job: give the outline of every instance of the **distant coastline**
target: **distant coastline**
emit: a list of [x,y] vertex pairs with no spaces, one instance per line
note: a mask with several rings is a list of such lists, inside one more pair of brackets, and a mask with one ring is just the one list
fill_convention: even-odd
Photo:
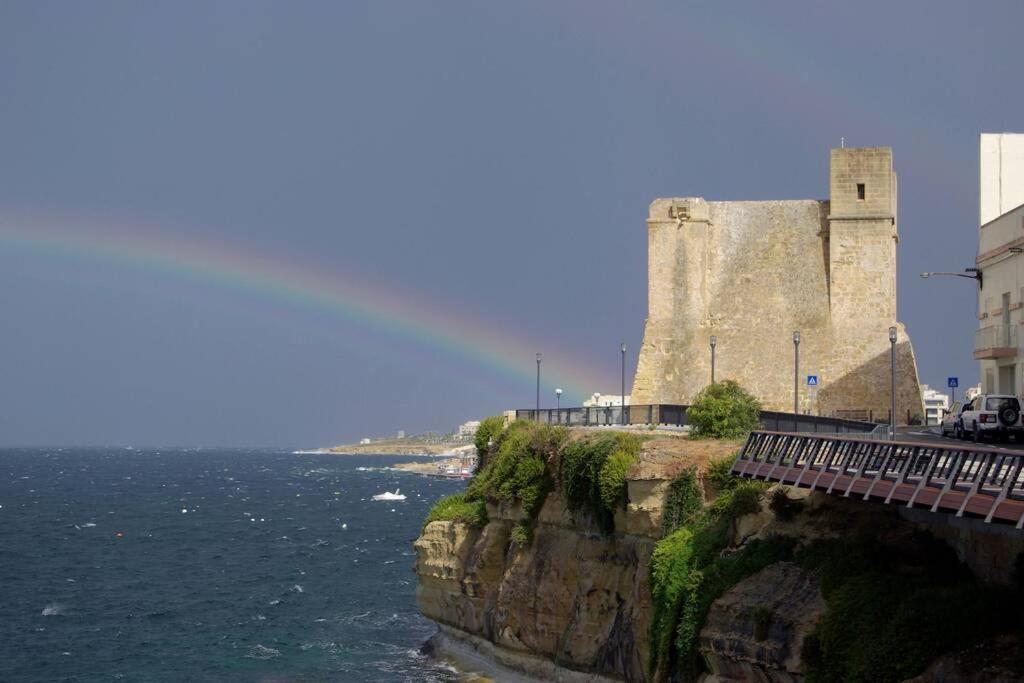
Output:
[[395,455],[418,456],[456,456],[466,451],[473,452],[473,445],[464,441],[442,442],[430,442],[414,437],[400,439],[396,438],[376,440],[365,444],[346,444],[325,448],[296,451],[295,453],[349,455]]

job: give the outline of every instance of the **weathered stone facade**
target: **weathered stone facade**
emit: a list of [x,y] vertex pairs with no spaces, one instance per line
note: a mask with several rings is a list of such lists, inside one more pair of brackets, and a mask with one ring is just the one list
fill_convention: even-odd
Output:
[[[767,409],[792,411],[794,395],[794,331],[800,330],[800,411],[887,419],[890,402],[890,326],[897,326],[897,422],[924,415],[911,339],[896,318],[896,184],[890,148],[845,148],[831,150],[831,201],[808,200],[707,202],[702,198],[662,198],[651,203],[649,217],[649,313],[632,394],[634,403],[688,403],[711,380],[710,336],[716,336],[716,379],[734,379],[756,395]],[[819,386],[811,392],[806,385],[806,375],[818,375]]]

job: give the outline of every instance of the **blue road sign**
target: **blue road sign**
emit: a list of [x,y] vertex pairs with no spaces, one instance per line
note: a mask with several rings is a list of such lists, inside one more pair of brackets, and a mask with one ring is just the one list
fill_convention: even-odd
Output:
[[948,377],[947,384],[947,388],[958,388],[958,377]]
[[807,386],[818,386],[818,375],[807,375]]

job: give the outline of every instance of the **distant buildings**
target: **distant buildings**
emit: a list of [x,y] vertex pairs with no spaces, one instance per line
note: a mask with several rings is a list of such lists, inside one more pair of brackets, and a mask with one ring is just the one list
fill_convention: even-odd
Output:
[[373,442],[370,438],[362,438],[359,442],[360,445],[367,445]]
[[[582,403],[583,407],[617,407],[622,405],[623,397],[621,394],[607,394],[595,393]],[[625,395],[625,405],[630,405],[630,395]]]
[[932,389],[927,384],[921,385],[922,393],[922,398],[925,410],[924,425],[935,425],[940,423],[944,413],[949,407],[949,396],[945,394]]
[[460,440],[468,440],[474,437],[480,425],[480,421],[475,420],[471,421],[467,421],[459,426],[456,431],[457,438]]
[[399,439],[403,439],[407,436],[404,430],[398,430],[396,438]]
[[1019,329],[1024,322],[1024,292],[1021,255],[1024,250],[1024,134],[1000,133],[980,135],[979,177],[980,181],[979,245],[975,265],[982,278],[978,290],[978,328],[975,333],[974,358],[980,362],[981,384],[985,393],[1016,394],[1021,393],[1023,364],[1021,354]]

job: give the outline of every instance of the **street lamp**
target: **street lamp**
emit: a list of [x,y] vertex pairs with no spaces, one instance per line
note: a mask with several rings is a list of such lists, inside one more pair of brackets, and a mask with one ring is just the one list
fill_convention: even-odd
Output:
[[717,339],[715,335],[710,335],[711,361],[711,383],[714,384],[715,382],[715,354]]
[[950,272],[923,272],[919,274],[922,279],[927,279],[933,276],[951,276],[977,280],[979,289],[983,288],[983,281],[982,272],[979,268],[964,268],[964,273]]
[[556,398],[556,409],[560,411],[560,398],[563,392],[564,391],[560,388],[556,388],[555,390]]
[[539,422],[540,398],[540,376],[542,357],[542,355],[539,351],[536,355],[536,364],[537,368],[536,377],[536,403],[535,420]]
[[[794,415],[799,415],[799,346],[801,338],[799,331],[794,331],[793,335],[794,351]],[[794,431],[796,431],[796,418],[794,418]]]
[[891,407],[890,430],[891,440],[895,440],[896,410],[896,351],[897,329],[894,325],[889,328],[889,339],[891,347]]
[[626,417],[625,390],[625,363],[626,345],[622,342],[620,345],[621,359],[621,418],[623,426],[627,424]]

